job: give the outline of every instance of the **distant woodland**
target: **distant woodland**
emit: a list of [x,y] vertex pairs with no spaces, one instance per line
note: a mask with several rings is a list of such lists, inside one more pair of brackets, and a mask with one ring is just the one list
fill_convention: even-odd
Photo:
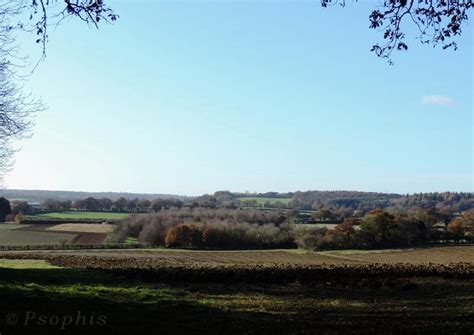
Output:
[[315,191],[280,193],[276,192],[256,193],[238,193],[226,191],[221,191],[196,197],[192,197],[164,194],[142,194],[105,192],[101,193],[57,191],[12,190],[2,190],[0,196],[12,201],[13,208],[21,202],[23,211],[28,211],[26,204],[31,205],[30,211],[59,211],[72,209],[86,211],[108,211],[138,213],[143,212],[156,212],[165,209],[186,207],[197,208],[226,208],[235,209],[242,208],[280,210],[293,210],[313,212],[313,217],[323,220],[335,221],[350,217],[361,217],[372,210],[383,209],[394,214],[415,208],[420,208],[448,216],[474,208],[474,193],[453,192],[408,194],[404,195],[389,193],[346,191]]

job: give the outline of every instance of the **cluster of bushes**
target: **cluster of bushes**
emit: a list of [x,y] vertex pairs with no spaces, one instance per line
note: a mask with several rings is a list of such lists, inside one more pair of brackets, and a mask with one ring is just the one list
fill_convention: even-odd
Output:
[[446,227],[422,210],[394,215],[382,210],[375,210],[366,215],[362,220],[351,218],[338,225],[333,229],[311,227],[310,225],[291,224],[288,217],[279,213],[247,210],[187,208],[169,210],[147,215],[133,215],[122,220],[113,233],[113,241],[122,242],[129,237],[137,238],[140,243],[154,246],[211,249],[253,249],[301,247],[312,250],[355,248],[375,248],[408,247],[422,245],[427,243],[460,242],[474,241],[474,210],[468,211],[461,217],[456,218]]
[[258,211],[251,211],[220,209],[215,210],[202,208],[185,208],[181,209],[172,209],[158,213],[143,215],[132,215],[122,220],[113,233],[113,239],[118,242],[122,242],[128,237],[137,237],[139,242],[155,246],[219,249],[253,249],[276,248],[287,248],[296,247],[290,225],[286,223],[288,219],[281,214]]
[[165,246],[170,247],[204,248],[211,249],[258,249],[281,248],[292,248],[296,247],[291,229],[289,225],[277,226],[273,224],[266,224],[262,225],[245,223],[233,223],[225,221],[221,222],[214,222],[203,224],[179,224],[168,230],[165,239]]
[[359,248],[381,248],[418,246],[428,243],[445,243],[474,242],[474,210],[466,211],[463,216],[454,219],[446,226],[439,222],[429,220],[429,216],[424,215],[423,211],[416,213],[404,213],[393,215],[381,210],[375,210],[364,216],[360,224],[357,219],[347,219],[333,229],[322,228],[312,229],[303,229],[295,236],[298,246],[308,249],[317,250]]

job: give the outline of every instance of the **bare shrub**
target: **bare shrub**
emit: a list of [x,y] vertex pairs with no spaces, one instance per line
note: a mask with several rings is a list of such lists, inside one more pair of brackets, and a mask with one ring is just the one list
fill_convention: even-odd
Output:
[[316,227],[314,228],[302,228],[298,229],[296,236],[296,242],[298,247],[310,250],[314,250],[321,249],[326,245],[325,239],[324,241],[327,230],[326,228],[320,228]]

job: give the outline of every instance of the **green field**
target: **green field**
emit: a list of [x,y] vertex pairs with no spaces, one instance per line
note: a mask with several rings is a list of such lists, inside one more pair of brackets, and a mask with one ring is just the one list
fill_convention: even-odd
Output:
[[62,212],[56,212],[46,213],[29,216],[27,218],[46,218],[67,219],[121,219],[129,215],[128,213],[122,213],[100,212],[92,212],[70,211],[66,211]]
[[293,199],[289,198],[275,198],[257,197],[240,197],[238,198],[241,202],[246,201],[253,201],[255,200],[259,206],[261,206],[268,202],[269,203],[275,204],[280,203],[286,205]]

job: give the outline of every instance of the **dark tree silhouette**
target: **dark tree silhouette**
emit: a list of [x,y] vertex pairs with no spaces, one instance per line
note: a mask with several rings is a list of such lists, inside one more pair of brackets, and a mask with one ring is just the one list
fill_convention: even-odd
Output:
[[[92,25],[98,28],[101,21],[110,22],[116,21],[118,17],[111,8],[107,6],[103,0],[28,0],[31,1],[30,5],[26,4],[25,7],[31,11],[29,18],[33,24],[38,37],[36,42],[43,44],[43,55],[45,54],[47,39],[48,41],[48,27],[58,25],[64,20],[71,17],[80,19],[87,24]],[[22,24],[21,28],[31,25],[27,25]]]
[[11,209],[10,202],[6,199],[3,197],[1,197],[0,200],[0,222],[5,222],[6,216],[9,214],[11,214]]
[[[474,8],[474,2],[471,0],[385,0],[377,8],[373,10],[369,17],[370,23],[370,28],[382,31],[384,43],[373,45],[371,51],[375,53],[377,56],[387,60],[392,65],[391,53],[395,50],[407,50],[408,46],[405,42],[405,34],[402,30],[402,24],[406,22],[411,23],[416,26],[419,35],[419,39],[422,44],[429,44],[435,46],[439,44],[445,49],[451,48],[457,50],[457,44],[454,37],[461,35],[462,31],[462,24],[468,20],[468,10]],[[346,0],[321,0],[322,6],[327,7],[331,5],[339,4],[343,6],[346,4]]]

